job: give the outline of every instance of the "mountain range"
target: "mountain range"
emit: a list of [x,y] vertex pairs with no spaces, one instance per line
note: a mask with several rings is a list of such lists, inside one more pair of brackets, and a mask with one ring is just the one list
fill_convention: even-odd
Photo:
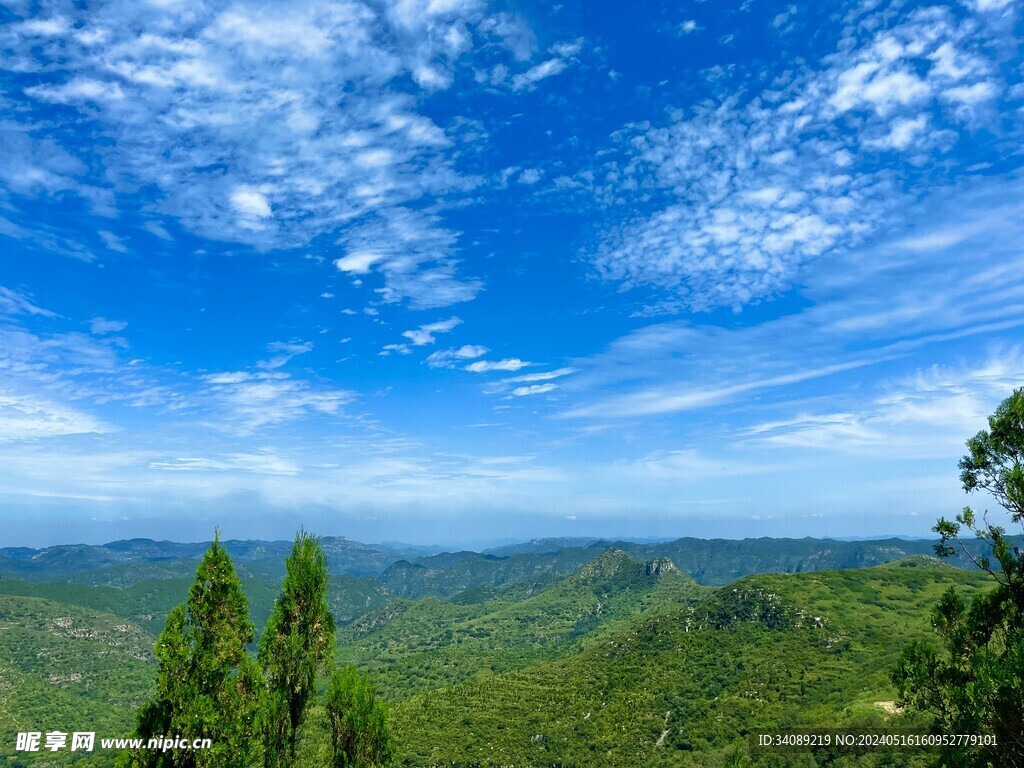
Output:
[[[482,552],[442,552],[323,539],[331,571],[328,600],[338,626],[336,658],[369,671],[389,707],[402,766],[496,766],[899,765],[926,764],[927,755],[853,755],[768,757],[751,754],[747,737],[760,730],[827,727],[925,727],[921,719],[898,712],[888,674],[905,643],[930,635],[929,612],[950,585],[970,594],[986,587],[988,575],[931,558],[932,541],[840,541],[816,539],[681,540],[669,541],[538,540]],[[110,755],[31,755],[14,751],[14,733],[25,730],[94,730],[114,737],[131,733],[135,709],[151,690],[156,675],[152,647],[168,611],[185,598],[204,545],[134,540],[102,545],[0,550],[0,763],[7,765],[109,765]],[[264,625],[277,592],[290,542],[227,542],[259,629]],[[305,727],[312,733],[328,728],[322,711],[314,709]]]

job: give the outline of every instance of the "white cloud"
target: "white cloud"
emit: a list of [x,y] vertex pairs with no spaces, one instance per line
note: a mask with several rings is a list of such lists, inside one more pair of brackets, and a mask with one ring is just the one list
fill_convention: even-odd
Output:
[[11,315],[23,314],[51,318],[58,316],[51,311],[38,306],[26,296],[4,286],[0,286],[0,313]]
[[617,462],[611,470],[649,481],[696,481],[713,477],[731,477],[771,472],[775,468],[759,463],[754,463],[749,460],[740,460],[735,457],[711,457],[695,449],[686,448],[674,450],[652,452],[637,460]]
[[402,335],[410,340],[414,346],[422,346],[435,343],[436,339],[436,334],[448,333],[463,322],[460,318],[454,316],[446,320],[437,321],[433,323],[422,325],[417,329],[405,331]]
[[516,397],[530,396],[547,393],[558,389],[557,385],[550,383],[545,384],[531,385],[517,387],[512,390],[512,395]]
[[800,391],[843,392],[859,366],[893,367],[895,361],[963,339],[985,339],[1024,326],[1024,257],[1019,248],[1024,218],[1018,182],[983,186],[976,190],[928,200],[904,212],[918,226],[894,233],[891,242],[879,241],[809,267],[803,278],[805,308],[750,325],[716,326],[673,321],[653,324],[620,338],[599,356],[572,361],[578,372],[562,389],[579,400],[564,415],[596,419],[676,413],[755,401],[760,409],[794,391],[793,384],[821,380],[817,387],[803,386]]
[[570,59],[576,56],[582,51],[584,43],[584,38],[579,38],[573,41],[556,43],[550,47],[549,51],[565,59]]
[[414,70],[413,77],[417,84],[424,88],[434,90],[443,90],[449,88],[452,83],[452,79],[451,75],[428,65],[421,65]]
[[113,233],[105,230],[100,230],[98,234],[103,241],[107,249],[113,251],[121,253],[127,253],[128,249],[121,238]]
[[487,347],[476,345],[464,345],[458,348],[437,351],[426,357],[426,362],[430,367],[437,368],[451,368],[456,366],[460,362],[480,357],[489,351]]
[[554,58],[545,61],[520,74],[513,77],[511,82],[513,90],[518,91],[535,87],[538,82],[561,73],[567,68],[566,62],[559,58]]
[[384,287],[375,290],[384,302],[395,303],[405,300],[416,310],[448,306],[473,299],[483,284],[477,279],[460,279],[457,275],[457,261],[451,256],[459,233],[442,228],[437,217],[419,211],[396,209],[379,214],[346,231],[340,242],[348,247],[348,255],[334,263],[339,269],[355,274],[369,274],[372,268],[383,275]]
[[383,258],[381,254],[368,251],[354,251],[343,257],[334,261],[335,265],[340,271],[357,274],[365,274],[369,273],[371,266]]
[[700,29],[698,24],[693,18],[680,23],[678,29],[681,34],[686,35],[692,34]]
[[1002,10],[1009,7],[1013,4],[1014,0],[974,0],[973,4],[976,9],[981,12],[989,12]]
[[576,369],[568,367],[545,372],[539,372],[506,378],[502,380],[502,384],[517,383],[523,383],[543,381],[547,381],[569,375],[575,373]]
[[[9,68],[46,82],[8,95],[10,124],[0,127],[7,158],[0,161],[0,177],[25,196],[73,190],[104,215],[113,216],[143,189],[155,192],[146,214],[176,219],[184,229],[207,238],[247,243],[261,250],[302,246],[324,234],[340,235],[348,251],[335,261],[341,271],[382,274],[386,302],[408,301],[415,308],[441,307],[474,298],[481,281],[460,278],[454,252],[460,234],[445,227],[439,211],[464,202],[481,180],[460,168],[459,124],[450,125],[451,136],[421,108],[421,91],[448,87],[460,71],[470,70],[469,53],[485,46],[495,68],[512,59],[527,61],[533,47],[532,34],[522,18],[506,13],[489,14],[483,3],[451,0],[398,0],[380,5],[354,0],[328,4],[304,0],[279,8],[247,2],[189,8],[167,3],[112,4],[86,9],[66,0],[57,0],[34,18],[29,7],[19,11],[27,20],[6,28],[3,41]],[[57,145],[56,139],[86,122],[93,140],[74,148],[77,158]],[[56,250],[32,233],[25,234],[41,248]],[[146,224],[151,233],[166,240],[166,229]],[[46,141],[34,138],[40,124],[48,125]],[[54,102],[72,108],[55,112]]]
[[526,168],[520,175],[519,182],[526,185],[532,185],[537,183],[544,176],[544,170],[537,168]]
[[998,89],[992,82],[979,82],[969,85],[953,87],[942,92],[942,98],[970,106],[995,99],[998,94]]
[[27,440],[90,433],[94,434],[109,432],[111,428],[95,417],[74,408],[35,395],[19,395],[9,391],[0,390],[0,442]]
[[126,97],[119,83],[85,78],[75,78],[64,84],[54,86],[48,85],[32,86],[25,90],[27,95],[45,102],[64,104],[79,104],[89,102],[120,102]]
[[[969,175],[967,170],[947,161],[946,154],[966,122],[963,108],[993,96],[991,79],[998,66],[990,39],[958,23],[949,9],[931,8],[890,15],[868,13],[846,31],[836,51],[823,59],[818,69],[795,69],[760,93],[722,92],[717,100],[677,110],[666,125],[631,125],[617,134],[624,157],[603,167],[604,182],[593,191],[611,208],[640,212],[606,229],[591,255],[599,275],[628,287],[651,285],[675,297],[662,302],[663,311],[734,309],[771,298],[792,287],[809,266],[829,255],[854,248],[900,221],[911,202],[928,188],[937,166],[953,177]],[[996,133],[998,117],[968,115],[972,131],[983,124]],[[876,151],[902,153],[881,166]],[[657,314],[659,303],[646,309]]]
[[1012,390],[1024,385],[1024,360],[1019,349],[1002,349],[992,353],[988,359],[977,365],[954,368],[936,366],[888,383],[875,398],[858,404],[857,412],[814,414],[799,414],[793,419],[756,425],[748,431],[754,441],[772,446],[865,455],[871,457],[896,456],[902,459],[946,457],[962,452],[964,437],[975,432],[998,403]]
[[876,60],[860,63],[841,73],[838,78],[838,87],[829,102],[841,113],[862,105],[868,105],[880,116],[891,114],[897,107],[923,103],[933,95],[929,85],[910,70],[885,71]]
[[267,360],[258,362],[258,367],[266,370],[274,370],[283,366],[289,362],[292,358],[312,351],[313,347],[312,342],[303,342],[294,341],[290,342],[273,342],[267,345],[267,350],[275,354]]
[[251,187],[243,185],[232,190],[230,198],[232,206],[241,215],[246,217],[267,218],[272,215],[270,204],[265,194]]
[[272,372],[255,374],[244,372],[224,372],[203,377],[208,386],[207,394],[217,405],[218,417],[210,426],[247,435],[275,426],[296,422],[314,416],[342,417],[344,406],[355,398],[355,393],[326,387],[316,387],[282,373]]
[[699,409],[728,402],[738,397],[758,390],[775,388],[817,379],[869,365],[878,361],[876,357],[793,371],[776,376],[752,380],[729,386],[706,388],[688,386],[646,388],[625,395],[611,397],[598,404],[576,408],[565,413],[564,417],[603,417],[614,418],[659,415]]
[[517,371],[532,364],[516,358],[511,358],[498,361],[477,361],[465,366],[465,370],[476,373],[483,373],[495,371]]
[[533,32],[526,21],[522,17],[508,13],[497,13],[484,20],[480,26],[481,31],[486,35],[500,41],[503,46],[513,54],[515,59],[519,61],[528,61],[536,49],[536,40]]
[[929,119],[927,115],[920,115],[916,118],[910,119],[900,119],[893,122],[890,132],[887,136],[879,140],[868,143],[872,146],[876,146],[880,148],[889,148],[900,151],[908,148],[916,138],[925,132],[928,127]]
[[299,474],[300,468],[295,462],[281,457],[269,451],[254,453],[231,453],[218,458],[202,457],[178,457],[154,460],[149,463],[149,468],[163,471],[190,472],[215,471],[220,472],[243,472],[257,474],[293,476]]
[[113,333],[117,333],[128,327],[128,323],[123,321],[108,320],[102,317],[94,317],[90,323],[90,329],[93,334],[98,335],[104,335]]
[[15,28],[19,33],[32,36],[46,36],[44,37],[63,35],[68,31],[68,25],[67,20],[61,17],[50,17],[52,18],[30,20],[14,25]]
[[172,237],[160,223],[151,221],[144,224],[142,227],[155,236],[166,241],[171,241]]

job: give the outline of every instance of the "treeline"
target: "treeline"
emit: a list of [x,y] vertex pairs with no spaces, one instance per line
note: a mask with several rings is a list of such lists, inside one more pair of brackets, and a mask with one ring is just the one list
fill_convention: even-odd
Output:
[[[232,562],[217,535],[200,563],[186,601],[172,610],[154,648],[159,665],[156,695],[138,711],[136,735],[143,739],[167,737],[210,740],[211,749],[136,750],[121,756],[120,768],[235,768],[253,766],[280,768],[301,764],[305,747],[318,748],[316,741],[300,739],[300,729],[313,707],[322,707],[329,722],[329,763],[336,768],[380,768],[390,764],[395,753],[384,708],[367,676],[351,666],[339,668],[332,662],[336,628],[327,603],[328,568],[319,540],[301,530],[288,557],[281,591],[254,655],[247,650],[256,636],[248,604]],[[318,681],[327,680],[326,691],[318,694]]]

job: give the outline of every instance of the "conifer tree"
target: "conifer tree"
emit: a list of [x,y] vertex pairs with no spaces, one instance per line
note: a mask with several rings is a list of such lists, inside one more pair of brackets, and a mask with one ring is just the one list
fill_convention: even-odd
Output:
[[147,768],[235,768],[248,765],[254,748],[253,737],[261,682],[258,668],[247,654],[246,647],[254,638],[254,628],[249,618],[248,604],[230,558],[219,542],[219,531],[199,566],[186,602],[172,610],[154,649],[159,663],[156,697],[142,706],[137,716],[137,735],[142,738],[175,737],[211,740],[211,749],[140,750],[130,756],[127,764]]
[[317,673],[330,658],[335,636],[335,626],[327,601],[328,569],[320,540],[301,530],[296,536],[292,552],[286,561],[286,572],[281,591],[260,642],[259,657],[266,683],[262,711],[262,729],[264,741],[264,763],[267,768],[293,765],[295,761],[298,729],[314,696]]
[[386,713],[382,702],[376,697],[374,688],[367,674],[360,674],[352,664],[332,672],[328,689],[326,706],[331,725],[332,768],[384,768],[392,763],[395,749],[387,723]]

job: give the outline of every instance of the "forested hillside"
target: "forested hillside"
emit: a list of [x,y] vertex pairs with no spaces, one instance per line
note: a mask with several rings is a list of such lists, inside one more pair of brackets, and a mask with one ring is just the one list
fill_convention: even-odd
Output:
[[[503,586],[471,585],[455,599],[394,597],[379,580],[342,574],[330,578],[327,601],[338,623],[335,659],[367,670],[388,706],[400,765],[652,766],[713,765],[747,757],[746,735],[751,731],[820,726],[893,725],[895,693],[888,676],[904,644],[929,634],[929,612],[953,583],[969,594],[986,585],[984,575],[918,556],[866,569],[749,576],[719,588],[699,584],[666,557],[643,561],[617,547],[604,549],[563,577],[536,570]],[[0,581],[0,653],[4,756],[14,761],[13,738],[16,730],[95,729],[113,736],[130,734],[137,705],[153,689],[153,644],[168,605],[181,600],[188,585],[176,579],[139,582],[127,588]],[[240,581],[252,601],[255,625],[262,626],[277,586],[249,576]],[[323,743],[328,725],[321,707],[314,707],[300,735],[304,743]],[[25,764],[66,764],[71,754],[17,756]],[[783,764],[808,765],[800,755],[787,757]],[[454,566],[476,558],[451,557]]]

